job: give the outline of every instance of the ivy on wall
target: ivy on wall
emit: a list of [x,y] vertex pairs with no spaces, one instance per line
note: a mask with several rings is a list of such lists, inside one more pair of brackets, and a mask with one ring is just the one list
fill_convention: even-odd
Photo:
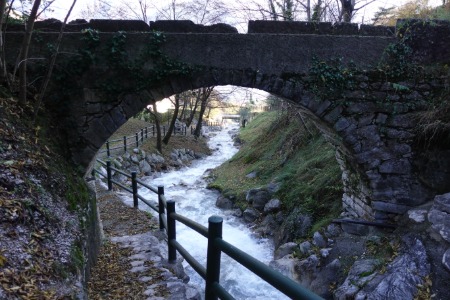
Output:
[[161,45],[166,41],[165,36],[159,32],[151,32],[143,49],[136,54],[130,54],[127,50],[127,33],[122,31],[117,32],[107,41],[101,41],[98,30],[87,29],[82,31],[83,35],[81,39],[83,45],[77,50],[76,54],[60,61],[55,73],[55,88],[60,91],[66,96],[82,85],[83,76],[88,75],[90,68],[95,68],[96,77],[94,85],[106,95],[105,99],[124,93],[131,93],[146,90],[156,86],[163,81],[175,75],[189,75],[193,70],[192,66],[171,59],[160,50]]

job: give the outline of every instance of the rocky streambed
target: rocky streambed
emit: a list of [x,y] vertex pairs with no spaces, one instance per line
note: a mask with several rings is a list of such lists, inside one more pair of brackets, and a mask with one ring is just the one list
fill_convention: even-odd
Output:
[[[357,224],[331,224],[311,234],[311,217],[297,209],[288,213],[282,211],[281,201],[274,196],[278,188],[277,182],[266,186],[249,190],[246,198],[248,205],[245,210],[239,209],[231,198],[217,194],[216,206],[223,210],[223,214],[239,218],[260,238],[273,240],[275,248],[270,266],[327,299],[446,299],[450,291],[450,221],[450,194],[437,196],[434,202],[417,209],[412,210],[397,220],[396,228],[381,228]],[[135,149],[132,154],[126,154],[114,160],[116,166],[133,170],[148,178],[158,177],[158,173],[179,168],[205,155],[194,153],[187,149],[176,149],[170,156],[169,162],[159,155],[146,153],[141,150]],[[121,178],[121,174],[115,174],[117,180]]]
[[[243,211],[237,207],[232,199],[221,196],[217,199],[216,205],[240,217],[260,236],[272,238],[275,244],[274,260],[270,262],[270,266],[327,299],[446,299],[449,292],[450,271],[450,193],[436,196],[434,202],[419,208],[411,210],[403,216],[398,218],[396,228],[385,228],[349,223],[333,223],[308,236],[311,229],[311,217],[297,209],[287,214],[281,210],[281,203],[274,195],[279,187],[273,183],[267,186],[249,190],[246,197],[249,206]],[[344,213],[341,218],[347,219]]]

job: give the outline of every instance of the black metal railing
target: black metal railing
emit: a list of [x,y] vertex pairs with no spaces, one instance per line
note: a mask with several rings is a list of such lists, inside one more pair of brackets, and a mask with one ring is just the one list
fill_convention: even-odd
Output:
[[[104,149],[99,151],[99,153],[106,153],[108,157],[111,156],[111,151],[118,150],[123,150],[125,153],[129,147],[133,147],[137,148],[143,143],[145,139],[156,136],[156,131],[155,124],[151,126],[145,127],[140,130],[133,135],[128,136],[124,136],[119,139],[109,140],[105,142]],[[175,129],[172,134],[175,135],[187,135],[188,131],[186,126]],[[167,128],[164,125],[160,127],[161,129],[162,135],[166,135]]]
[[[154,187],[136,178],[136,172],[128,174],[111,166],[111,161],[104,162],[97,159],[98,163],[106,168],[106,175],[94,168],[92,172],[93,177],[98,174],[107,179],[108,190],[112,190],[114,184],[127,191],[133,195],[133,207],[138,208],[140,200],[159,215],[159,226],[161,231],[165,231],[167,235],[168,245],[168,262],[175,262],[177,259],[177,251],[205,281],[205,300],[228,299],[236,299],[220,285],[220,276],[221,254],[224,253],[267,282],[284,294],[293,299],[323,299],[314,293],[256,259],[229,243],[222,239],[222,229],[223,219],[218,216],[211,216],[208,220],[208,228],[182,215],[176,213],[175,206],[175,202],[166,199],[163,186]],[[206,268],[193,257],[176,239],[176,222],[178,221],[208,239],[206,264]],[[158,195],[158,200],[157,204],[151,202],[151,200],[145,198],[138,193],[138,185],[144,187]],[[112,171],[117,172],[125,176],[131,180],[131,186],[129,187],[112,179]]]
[[[143,128],[137,132],[133,135],[128,136],[124,136],[119,139],[110,140],[106,141],[104,145],[104,149],[99,151],[100,154],[106,153],[109,158],[111,155],[111,151],[118,150],[122,150],[125,152],[131,147],[138,148],[143,143],[145,139],[156,136],[156,130],[155,125],[151,125]],[[181,126],[183,127],[178,127],[173,130],[173,135],[182,135],[186,136],[188,133],[187,126]],[[204,122],[203,126],[216,127],[223,126],[218,122]],[[162,135],[165,136],[167,129],[165,125],[160,127]],[[191,136],[195,130],[196,126],[189,126]]]

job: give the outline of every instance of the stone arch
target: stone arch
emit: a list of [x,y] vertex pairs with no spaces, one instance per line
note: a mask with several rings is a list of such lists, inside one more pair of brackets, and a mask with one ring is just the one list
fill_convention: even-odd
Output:
[[[421,183],[413,171],[412,159],[414,155],[411,145],[414,123],[407,112],[392,117],[386,110],[375,105],[374,99],[365,99],[365,95],[351,93],[347,96],[355,100],[351,106],[326,100],[319,100],[300,83],[272,75],[268,75],[252,70],[225,70],[212,68],[198,71],[188,77],[173,77],[150,90],[121,96],[115,101],[102,104],[101,93],[90,89],[83,89],[84,104],[75,114],[81,117],[82,126],[78,127],[78,143],[72,149],[74,159],[83,166],[87,167],[100,147],[120,126],[150,103],[187,90],[216,85],[231,85],[259,89],[295,103],[303,112],[309,116],[327,138],[336,148],[336,157],[342,171],[342,178],[344,186],[343,205],[346,210],[356,217],[368,219],[386,219],[404,212],[410,208],[421,204],[432,195],[427,187]],[[385,87],[380,86],[378,90],[382,91]]]

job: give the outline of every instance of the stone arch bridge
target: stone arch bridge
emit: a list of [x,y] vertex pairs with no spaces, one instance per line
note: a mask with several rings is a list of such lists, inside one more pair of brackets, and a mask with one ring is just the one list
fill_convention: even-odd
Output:
[[[61,134],[67,139],[72,159],[87,171],[99,148],[120,126],[150,103],[187,90],[220,85],[232,85],[259,89],[293,102],[312,120],[336,148],[336,156],[342,170],[344,187],[343,201],[345,209],[357,217],[369,219],[388,218],[429,201],[437,191],[448,191],[448,158],[444,164],[431,160],[425,161],[415,143],[417,119],[413,116],[426,108],[426,100],[445,84],[435,79],[429,82],[425,80],[390,81],[372,70],[382,62],[387,47],[398,42],[391,27],[374,27],[352,24],[343,24],[251,21],[247,34],[240,34],[233,28],[226,25],[200,26],[188,21],[151,22],[150,28],[144,23],[130,21],[92,20],[89,24],[81,21],[69,25],[64,37],[57,65],[64,65],[64,60],[75,59],[65,68],[81,69],[63,82],[54,80],[47,98],[47,105],[59,122]],[[430,61],[444,61],[449,57],[435,36],[439,30],[449,30],[445,24],[430,31],[419,25],[414,32],[420,32],[410,44],[418,60],[425,65]],[[51,21],[36,24],[39,32],[35,33],[30,58],[43,58],[56,38]],[[114,67],[118,60],[138,58],[144,50],[149,55],[132,68],[139,78],[155,77],[144,88],[124,75],[128,69],[118,66]],[[23,35],[10,31],[6,34],[7,57],[13,63]],[[110,60],[95,57],[86,64],[85,53],[103,47],[109,50],[104,53]],[[325,62],[334,58],[341,58],[342,67],[328,68]],[[175,66],[170,73],[165,70],[154,71],[157,67],[156,56],[167,67]],[[157,48],[148,48],[148,36],[161,39]],[[337,76],[342,79],[339,89],[329,90]],[[94,36],[92,32],[79,33],[82,28],[96,28],[101,32]],[[122,90],[103,84],[106,77],[113,85],[122,85]],[[319,60],[314,73],[311,69],[313,56]],[[120,39],[114,39],[117,30],[127,30]],[[436,153],[437,158],[446,156],[449,152],[445,149]],[[421,46],[433,38],[435,47]],[[153,29],[163,31],[164,35],[148,32]]]

